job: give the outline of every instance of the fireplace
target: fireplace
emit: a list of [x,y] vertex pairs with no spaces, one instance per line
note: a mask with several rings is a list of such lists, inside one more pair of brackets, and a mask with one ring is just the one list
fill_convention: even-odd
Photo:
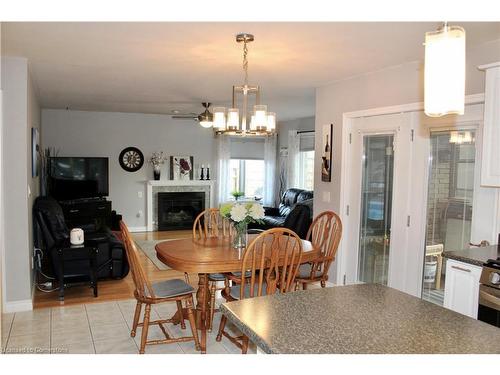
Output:
[[205,209],[205,192],[158,192],[158,230],[170,230],[191,229],[197,215]]

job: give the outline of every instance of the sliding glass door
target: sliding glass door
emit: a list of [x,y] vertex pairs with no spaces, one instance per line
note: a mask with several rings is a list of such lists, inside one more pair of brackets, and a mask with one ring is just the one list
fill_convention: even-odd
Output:
[[443,251],[468,249],[471,235],[474,186],[474,176],[476,165],[476,147],[475,143],[476,133],[474,129],[464,129],[449,131],[430,131],[430,158],[428,188],[425,255],[422,291],[422,298],[435,303],[442,305],[443,301],[445,278],[445,260],[442,256]]

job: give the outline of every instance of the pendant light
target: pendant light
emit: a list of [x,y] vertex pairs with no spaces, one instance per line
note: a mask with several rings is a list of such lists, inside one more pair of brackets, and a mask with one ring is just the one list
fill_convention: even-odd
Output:
[[439,117],[450,114],[464,115],[465,85],[465,31],[462,27],[456,26],[449,26],[445,23],[443,27],[436,31],[425,33],[425,66],[424,101],[425,115],[432,117]]

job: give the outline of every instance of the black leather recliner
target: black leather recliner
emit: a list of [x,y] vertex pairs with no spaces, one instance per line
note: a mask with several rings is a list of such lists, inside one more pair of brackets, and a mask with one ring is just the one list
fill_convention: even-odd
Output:
[[[65,222],[62,208],[56,200],[50,197],[37,197],[34,203],[33,210],[33,217],[35,237],[35,247],[41,249],[43,255],[42,272],[51,277],[55,277],[58,269],[58,249],[70,247],[69,236],[69,230]],[[129,271],[129,265],[123,244],[108,228],[97,230],[94,224],[82,226],[86,244],[90,244],[98,249],[97,258],[97,279],[109,278],[120,279],[125,277]],[[76,275],[88,273],[88,262],[82,261],[72,263],[70,267],[64,269],[64,274]]]
[[265,216],[263,220],[264,224],[253,224],[250,228],[268,229],[276,227],[284,227],[295,231],[301,238],[305,238],[310,225],[312,221],[312,215],[313,191],[309,191],[295,188],[290,188],[285,191],[282,196],[278,207],[264,207],[265,211]]

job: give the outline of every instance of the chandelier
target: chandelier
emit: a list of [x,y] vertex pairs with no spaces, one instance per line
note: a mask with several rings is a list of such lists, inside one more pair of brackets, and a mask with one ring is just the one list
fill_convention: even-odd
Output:
[[[236,34],[236,42],[243,43],[243,61],[244,81],[242,85],[234,85],[232,92],[232,107],[227,109],[223,107],[213,107],[213,120],[212,124],[216,134],[225,134],[246,136],[247,135],[270,135],[276,133],[276,113],[267,111],[267,106],[260,103],[260,87],[256,85],[250,85],[248,82],[248,44],[254,40],[254,35],[246,33]],[[253,106],[253,110],[249,110]]]

